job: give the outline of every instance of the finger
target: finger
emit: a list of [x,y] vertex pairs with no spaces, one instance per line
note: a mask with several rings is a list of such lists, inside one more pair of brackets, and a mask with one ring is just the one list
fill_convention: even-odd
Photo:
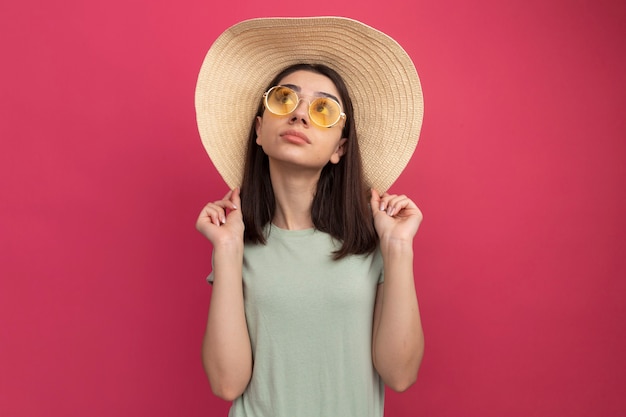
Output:
[[389,197],[387,203],[387,207],[386,211],[389,216],[393,216],[398,213],[409,205],[410,201],[405,195],[393,195]]
[[196,221],[196,229],[200,231],[201,231],[208,225],[214,224],[215,220],[211,217],[211,213],[206,207],[204,208],[203,208],[198,217]]
[[395,195],[391,195],[386,192],[381,196],[380,201],[380,208],[379,206],[380,211],[383,211],[388,210],[390,201]]
[[394,206],[395,208],[393,215],[418,215],[421,219],[422,215],[418,206],[409,198],[404,198],[396,203]]
[[226,218],[225,215],[225,209],[221,205],[222,202],[217,202],[215,203],[208,203],[203,210],[203,214],[200,216],[203,217],[208,218],[210,222],[218,226],[224,223]]
[[222,200],[225,201],[226,201],[230,200],[233,193],[233,189],[230,189],[224,196]]
[[228,194],[229,198],[228,200],[224,200],[224,207],[225,211],[227,211],[222,223],[226,223],[227,220],[233,216],[240,219],[242,215],[241,211],[238,210],[241,204],[240,193],[240,189],[237,187],[232,189],[230,193]]

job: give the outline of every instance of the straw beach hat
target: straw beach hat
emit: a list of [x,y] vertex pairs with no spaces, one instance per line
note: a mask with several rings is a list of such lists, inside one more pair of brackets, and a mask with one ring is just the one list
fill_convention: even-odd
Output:
[[344,78],[353,102],[355,122],[363,164],[366,184],[382,192],[386,191],[398,177],[409,161],[417,145],[423,117],[423,96],[417,72],[409,56],[399,44],[386,34],[355,20],[339,17],[309,17],[305,18],[264,18],[247,20],[234,25],[221,34],[208,51],[200,70],[196,89],[195,102],[198,127],[202,142],[211,160],[226,183],[232,188],[241,185],[249,130],[265,88],[274,76],[288,66],[299,63],[323,64],[335,70]]

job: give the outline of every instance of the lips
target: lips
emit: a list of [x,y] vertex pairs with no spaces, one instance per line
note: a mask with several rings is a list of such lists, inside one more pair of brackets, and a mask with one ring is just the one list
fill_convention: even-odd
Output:
[[291,142],[304,143],[310,144],[311,143],[307,136],[302,132],[295,130],[288,130],[286,131],[281,133],[280,136],[285,139],[291,141]]

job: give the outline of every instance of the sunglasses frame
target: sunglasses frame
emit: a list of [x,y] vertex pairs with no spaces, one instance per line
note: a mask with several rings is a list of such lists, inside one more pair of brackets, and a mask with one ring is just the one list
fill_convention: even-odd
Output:
[[[341,104],[332,98],[323,96],[325,97],[317,97],[311,101],[307,100],[309,104],[308,108],[308,112],[310,120],[316,125],[323,128],[331,128],[337,125],[342,119],[344,120],[346,119],[346,115],[342,108]],[[265,108],[271,113],[278,116],[285,116],[290,114],[294,112],[297,108],[302,100],[304,100],[298,93],[298,92],[289,87],[280,85],[277,85],[272,87],[263,94],[263,100]],[[329,100],[335,103],[338,107],[340,112],[339,116],[335,122],[327,126],[321,125],[315,122],[314,118],[311,114],[312,103],[319,99]],[[283,88],[288,90],[294,93],[298,100],[294,107],[290,112],[283,114],[277,113],[273,111],[270,107],[268,103],[268,98],[272,91],[278,88]]]

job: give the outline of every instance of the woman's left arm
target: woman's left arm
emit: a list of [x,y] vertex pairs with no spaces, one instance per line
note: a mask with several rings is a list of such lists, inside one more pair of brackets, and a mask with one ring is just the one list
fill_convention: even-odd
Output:
[[412,200],[403,195],[390,195],[386,193],[381,196],[373,189],[371,203],[376,230],[380,239],[380,246],[383,259],[385,282],[378,285],[373,322],[372,358],[375,368],[387,386],[396,391],[403,391],[409,388],[416,380],[424,349],[424,339],[414,281],[413,270],[413,239],[422,220],[422,213]]

